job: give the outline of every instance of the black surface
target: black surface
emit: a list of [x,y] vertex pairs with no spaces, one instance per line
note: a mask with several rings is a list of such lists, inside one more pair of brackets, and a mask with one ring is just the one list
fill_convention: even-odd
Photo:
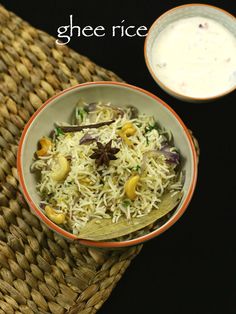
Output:
[[[220,100],[207,104],[194,104],[184,103],[169,96],[156,85],[146,68],[143,55],[143,48],[144,38],[112,38],[106,36],[102,38],[73,38],[68,46],[89,57],[98,64],[110,69],[122,77],[125,81],[151,91],[172,106],[198,138],[201,148],[201,155],[197,187],[190,206],[182,218],[169,230],[157,238],[146,243],[141,253],[133,262],[106,303],[98,314],[116,314],[121,313],[140,314],[147,313],[170,314],[236,314],[236,246],[235,227],[236,217],[234,199],[236,191],[235,180],[235,122],[234,107],[236,103],[236,92]],[[160,14],[174,6],[187,3],[183,1],[124,1],[12,1],[2,0],[0,2],[36,27],[56,36],[58,26],[67,24],[70,14],[73,14],[79,25],[103,25],[108,27],[119,23],[123,18],[129,24],[150,26]],[[212,1],[207,3],[226,9],[235,15],[236,11],[236,1]]]

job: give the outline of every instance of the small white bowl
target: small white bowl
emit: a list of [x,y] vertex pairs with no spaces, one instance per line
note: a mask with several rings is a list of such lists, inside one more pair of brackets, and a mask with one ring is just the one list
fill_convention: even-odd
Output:
[[[201,4],[188,4],[176,7],[166,12],[157,19],[152,25],[149,31],[145,41],[144,50],[145,61],[147,65],[149,71],[152,76],[159,86],[168,93],[173,96],[179,99],[184,101],[195,102],[205,102],[214,100],[219,98],[228,94],[236,89],[236,85],[229,89],[224,92],[220,92],[212,96],[206,97],[195,97],[186,95],[176,91],[172,88],[163,83],[161,79],[158,75],[154,69],[154,65],[152,59],[152,51],[154,43],[162,31],[170,24],[178,20],[187,18],[192,17],[199,16],[212,19],[221,24],[225,27],[236,37],[236,18],[228,12],[216,7],[211,5]],[[173,55],[175,52],[173,50]]]

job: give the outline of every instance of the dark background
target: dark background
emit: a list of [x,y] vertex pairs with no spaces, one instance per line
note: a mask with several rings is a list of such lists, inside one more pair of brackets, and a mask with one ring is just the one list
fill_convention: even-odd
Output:
[[[79,38],[73,37],[69,46],[90,58],[97,63],[113,71],[129,83],[139,86],[152,92],[172,106],[199,140],[201,151],[198,182],[194,196],[188,209],[182,218],[169,230],[157,238],[146,243],[140,254],[133,262],[112,294],[98,314],[109,314],[127,313],[134,314],[154,313],[169,314],[236,314],[236,237],[235,227],[236,219],[236,210],[234,201],[236,193],[235,180],[235,118],[236,92],[220,100],[207,104],[196,104],[184,103],[169,96],[156,85],[146,68],[143,53],[144,38],[113,38],[106,36],[102,38]],[[125,18],[127,25],[145,25],[149,27],[160,14],[173,7],[188,2],[180,1],[172,2],[168,0],[136,1],[71,1],[20,1],[0,0],[2,4],[35,26],[55,36],[59,26],[68,24],[70,14],[74,14],[74,21],[81,26],[90,25],[94,26],[101,25],[108,27],[118,24]],[[235,15],[236,11],[236,1],[209,1],[208,3],[225,9]]]

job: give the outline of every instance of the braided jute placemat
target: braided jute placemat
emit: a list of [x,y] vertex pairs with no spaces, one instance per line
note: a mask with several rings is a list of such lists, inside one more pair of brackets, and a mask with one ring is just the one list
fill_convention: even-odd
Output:
[[97,312],[109,295],[134,257],[139,253],[141,246],[112,251],[105,251],[88,248],[79,245],[74,242],[68,242],[50,230],[37,219],[30,211],[19,189],[16,165],[17,146],[22,129],[33,113],[43,102],[56,93],[72,85],[88,81],[107,80],[121,80],[114,74],[96,65],[89,60],[65,46],[59,46],[55,44],[55,39],[47,34],[34,28],[12,13],[0,6],[0,313],[22,313],[26,314],[41,313],[73,313],[88,314]]
[[[50,313],[91,314],[96,313],[109,296],[132,260],[140,251],[142,246],[110,251],[84,247],[74,242],[69,242],[50,230],[32,214],[20,191],[19,186],[16,165],[16,157],[20,135],[26,123],[34,112],[49,98],[60,91],[73,85],[89,81],[121,81],[115,74],[96,65],[87,58],[77,53],[65,46],[56,45],[54,38],[43,32],[34,28],[13,13],[9,12],[0,5],[0,314],[4,313],[17,314]],[[193,138],[199,154],[198,142]]]

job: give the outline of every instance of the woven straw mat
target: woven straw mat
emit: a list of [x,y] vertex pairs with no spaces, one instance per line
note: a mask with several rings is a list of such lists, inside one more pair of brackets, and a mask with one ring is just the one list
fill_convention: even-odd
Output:
[[105,251],[87,248],[66,240],[50,230],[31,213],[19,189],[16,165],[17,146],[22,129],[31,116],[49,97],[70,86],[88,81],[107,80],[121,80],[114,74],[96,65],[89,60],[65,46],[59,46],[55,44],[55,39],[47,34],[34,28],[12,13],[0,6],[0,313],[22,313],[26,314],[41,313],[74,313],[87,314],[96,313],[108,297],[130,263],[140,250],[141,246],[115,251]]

